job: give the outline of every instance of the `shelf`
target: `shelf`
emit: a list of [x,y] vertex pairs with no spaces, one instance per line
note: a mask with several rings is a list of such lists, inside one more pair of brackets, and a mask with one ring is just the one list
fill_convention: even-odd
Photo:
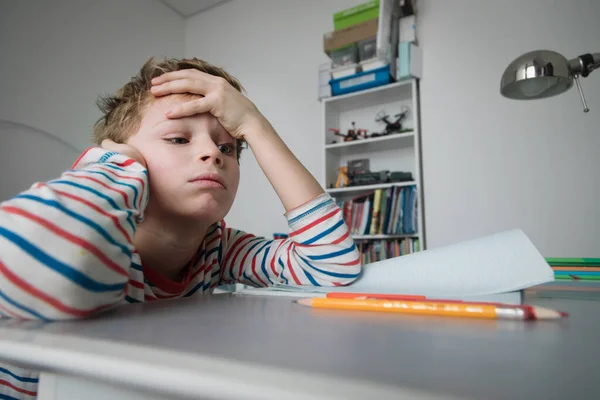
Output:
[[388,239],[392,239],[413,238],[417,238],[420,236],[417,234],[411,234],[389,235],[382,234],[374,235],[354,235],[353,233],[352,238],[356,240],[369,240]]
[[340,155],[349,154],[355,152],[366,152],[396,149],[413,146],[415,134],[414,130],[409,132],[399,133],[380,137],[365,139],[360,139],[349,142],[344,142],[325,145],[325,149],[331,153],[339,156]]
[[354,98],[372,94],[379,96],[383,94],[383,92],[396,90],[400,88],[410,91],[413,79],[404,80],[389,84],[380,86],[370,89],[355,92],[343,95],[328,97],[321,100],[325,103],[330,104],[337,103],[341,103]]
[[360,186],[353,186],[341,188],[334,188],[326,189],[327,192],[331,194],[334,193],[346,193],[361,192],[373,190],[378,189],[394,187],[401,187],[417,185],[415,181],[409,181],[407,182],[397,182],[391,183],[370,185]]

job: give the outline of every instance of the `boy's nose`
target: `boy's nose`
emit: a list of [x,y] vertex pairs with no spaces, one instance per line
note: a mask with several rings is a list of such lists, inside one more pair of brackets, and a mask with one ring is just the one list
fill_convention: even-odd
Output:
[[200,154],[199,159],[204,163],[213,163],[218,167],[222,167],[224,162],[222,153],[216,145],[210,144],[211,145],[206,145],[200,150]]
[[208,163],[212,161],[216,166],[221,167],[223,164],[223,160],[219,153],[215,155],[205,155],[200,159],[204,162],[206,162]]

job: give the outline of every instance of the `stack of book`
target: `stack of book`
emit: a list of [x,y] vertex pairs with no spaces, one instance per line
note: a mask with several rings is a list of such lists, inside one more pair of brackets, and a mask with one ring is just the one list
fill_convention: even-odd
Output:
[[384,189],[379,189],[364,195],[348,200],[338,201],[343,212],[345,221],[353,235],[397,235],[416,234],[418,228],[417,209],[418,205],[416,185],[403,187],[392,187]]
[[356,244],[361,254],[361,260],[363,265],[391,258],[413,253],[420,251],[420,244],[418,238],[405,238],[401,239],[363,241]]
[[546,258],[546,260],[553,270],[554,274],[556,280],[575,280],[600,281],[600,258]]

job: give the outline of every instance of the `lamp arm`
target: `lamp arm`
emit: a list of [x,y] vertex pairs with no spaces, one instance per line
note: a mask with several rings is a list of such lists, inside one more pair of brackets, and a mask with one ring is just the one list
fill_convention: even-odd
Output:
[[589,109],[587,105],[579,79],[579,77],[586,77],[594,70],[600,68],[600,53],[586,53],[568,61],[570,71],[573,76],[581,98],[583,107],[583,111],[587,113]]
[[593,70],[600,68],[600,53],[586,53],[568,61],[571,73],[575,76],[587,77]]

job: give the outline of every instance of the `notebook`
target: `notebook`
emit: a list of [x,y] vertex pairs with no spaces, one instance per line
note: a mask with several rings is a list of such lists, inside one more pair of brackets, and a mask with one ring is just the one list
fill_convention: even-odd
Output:
[[271,287],[258,289],[250,288],[239,290],[237,294],[253,295],[323,296],[328,292],[347,292],[419,295],[423,295],[429,298],[498,302],[509,304],[522,304],[522,289],[554,280],[554,274],[551,268],[523,231],[516,229],[479,238],[364,265],[362,274],[353,284],[343,287],[323,287],[276,285]]

